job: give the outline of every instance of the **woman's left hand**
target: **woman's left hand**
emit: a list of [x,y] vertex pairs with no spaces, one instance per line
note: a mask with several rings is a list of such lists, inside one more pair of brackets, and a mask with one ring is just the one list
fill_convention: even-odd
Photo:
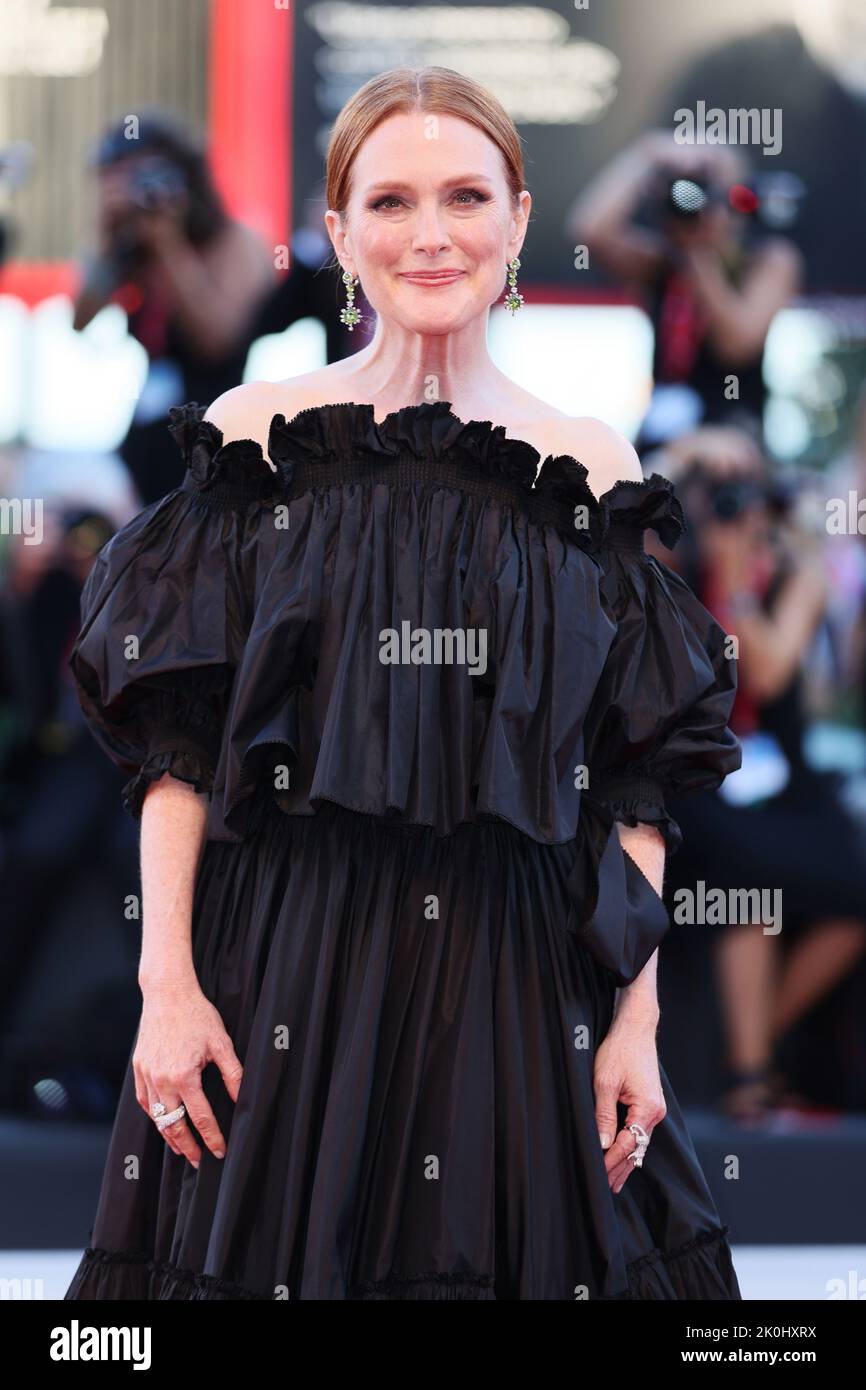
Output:
[[[596,1052],[594,1071],[594,1086],[598,1132],[605,1151],[605,1164],[610,1188],[617,1194],[621,1190],[635,1166],[629,1156],[637,1147],[637,1136],[628,1129],[628,1125],[637,1122],[650,1137],[654,1128],[667,1114],[660,1078],[655,1036],[656,1025],[643,1025],[621,1013],[615,1017],[610,1029]],[[617,1102],[628,1107],[624,1127],[618,1131]],[[652,1141],[645,1153],[645,1162],[652,1162]]]

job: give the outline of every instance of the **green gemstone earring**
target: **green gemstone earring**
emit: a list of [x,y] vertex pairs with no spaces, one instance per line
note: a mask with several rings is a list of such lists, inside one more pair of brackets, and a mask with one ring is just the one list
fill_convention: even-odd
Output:
[[524,302],[523,296],[516,290],[517,278],[517,272],[521,265],[520,259],[516,257],[507,263],[509,291],[504,301],[504,307],[510,310],[513,316],[516,311],[521,308]]
[[353,331],[355,325],[361,322],[362,317],[359,310],[354,303],[354,288],[359,282],[352,274],[346,271],[342,275],[342,281],[346,287],[347,303],[340,313],[341,322],[348,327],[349,331]]

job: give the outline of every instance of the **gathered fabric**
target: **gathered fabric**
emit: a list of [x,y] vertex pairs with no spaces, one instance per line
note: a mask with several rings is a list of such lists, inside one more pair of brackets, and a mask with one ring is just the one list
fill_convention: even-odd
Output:
[[[271,419],[266,454],[255,440],[227,441],[195,402],[173,409],[170,426],[187,464],[183,485],[143,511],[101,549],[82,594],[82,625],[69,661],[92,733],[127,775],[123,805],[138,818],[152,784],[168,773],[207,798],[207,838],[195,875],[191,941],[197,982],[222,1019],[245,1070],[235,1105],[212,1065],[201,1080],[228,1146],[223,1162],[204,1147],[198,1171],[171,1151],[137,1101],[130,1057],[93,1227],[67,1299],[739,1299],[728,1239],[662,1067],[667,1116],[655,1127],[645,1164],[613,1195],[595,1122],[594,1065],[614,1016],[617,989],[635,979],[671,926],[662,898],[622,846],[616,825],[655,824],[671,853],[682,840],[667,797],[718,786],[742,755],[726,722],[737,684],[721,628],[674,572],[644,551],[647,528],[674,545],[686,521],[667,479],[621,480],[597,499],[578,459],[540,455],[490,422],[463,422],[442,402],[406,407],[376,422],[372,406],[341,402]],[[128,1154],[140,1158],[139,1181],[126,1181]]]
[[[632,897],[646,903],[646,881],[610,833],[615,822],[656,824],[672,854],[683,839],[665,798],[717,787],[741,762],[741,748],[726,722],[736,690],[735,663],[725,656],[725,633],[678,575],[643,550],[643,532],[651,527],[670,545],[686,526],[681,506],[668,479],[622,480],[597,500],[588,486],[586,468],[570,456],[547,457],[488,422],[460,422],[445,401],[400,409],[378,423],[369,404],[330,405],[272,419],[267,460],[255,440],[228,442],[195,402],[171,410],[171,428],[188,466],[183,486],[140,513],[101,550],[82,596],[82,630],[69,658],[86,714],[105,751],[130,773],[123,804],[137,818],[148,787],[166,772],[209,794],[208,838],[238,841],[256,830],[250,816],[261,786],[287,815],[311,815],[328,801],[370,816],[425,825],[445,837],[463,823],[502,818],[541,845],[570,844],[575,859],[570,884],[573,923],[589,947],[602,931],[620,940],[643,923],[661,924],[658,909],[624,922],[619,908]],[[385,633],[485,634],[483,670],[454,661],[381,660]],[[618,951],[623,978],[659,940],[655,928]]]

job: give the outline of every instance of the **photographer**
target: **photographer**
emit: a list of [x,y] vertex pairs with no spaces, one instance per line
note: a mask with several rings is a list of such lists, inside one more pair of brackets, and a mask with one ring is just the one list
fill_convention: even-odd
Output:
[[145,505],[158,499],[181,482],[182,470],[175,445],[166,428],[168,407],[186,401],[208,402],[241,382],[252,333],[255,313],[276,279],[268,248],[253,231],[228,217],[214,186],[206,158],[182,129],[163,115],[141,116],[135,138],[130,138],[125,120],[103,136],[94,156],[97,179],[97,246],[86,259],[84,279],[75,304],[74,327],[81,331],[114,296],[121,296],[129,315],[129,332],[141,342],[149,357],[148,373],[129,431],[119,448]]
[[[19,532],[9,537],[0,589],[0,704],[3,733],[0,743],[0,880],[3,884],[3,910],[0,937],[0,1109],[45,1113],[35,1081],[49,1074],[62,1094],[65,1115],[103,1118],[127,1052],[129,992],[118,989],[118,981],[96,973],[93,996],[67,998],[51,963],[70,900],[77,893],[89,894],[96,913],[81,916],[77,937],[82,951],[92,951],[100,933],[117,943],[116,959],[128,958],[128,975],[134,979],[134,957],[110,905],[123,900],[136,876],[136,836],[116,810],[124,776],[104,756],[89,733],[66,662],[80,621],[80,596],[96,555],[114,532],[109,516],[90,506],[48,504],[44,510],[42,543],[29,546]],[[91,1006],[101,988],[109,990],[95,1017]]]
[[[647,549],[681,575],[738,644],[738,690],[729,723],[743,746],[743,763],[719,791],[671,800],[671,815],[681,814],[685,840],[667,871],[666,892],[672,895],[704,878],[712,888],[781,891],[785,917],[779,934],[764,934],[760,924],[701,925],[683,939],[683,949],[701,949],[709,934],[714,944],[727,1048],[723,1109],[739,1119],[754,1119],[792,1097],[784,1072],[797,1070],[799,1087],[813,1101],[843,1107],[854,1104],[864,1080],[862,1026],[855,1022],[848,1030],[848,1052],[832,1065],[816,1066],[814,1036],[799,1058],[790,1052],[794,1025],[817,1022],[813,1011],[854,970],[866,946],[866,863],[863,828],[850,816],[840,795],[839,774],[816,771],[804,758],[803,738],[809,718],[803,686],[804,663],[827,606],[826,537],[807,526],[808,506],[771,478],[756,442],[746,432],[718,427],[692,431],[644,458],[644,470],[662,472],[674,481],[690,524],[675,554],[648,536]],[[843,1029],[833,1028],[829,1048],[839,1047]]]
[[[700,424],[754,422],[761,426],[765,396],[762,361],[767,332],[775,315],[799,289],[802,268],[800,254],[788,239],[772,234],[759,239],[746,233],[747,209],[755,204],[754,192],[744,185],[745,166],[738,152],[726,146],[678,145],[670,132],[658,130],[643,134],[590,183],[568,212],[568,231],[577,243],[585,243],[611,273],[635,289],[650,294],[649,312],[655,332],[653,397],[639,444],[657,443]],[[726,380],[733,374],[738,378],[737,396],[733,399]],[[644,208],[648,214],[643,224],[638,216]]]

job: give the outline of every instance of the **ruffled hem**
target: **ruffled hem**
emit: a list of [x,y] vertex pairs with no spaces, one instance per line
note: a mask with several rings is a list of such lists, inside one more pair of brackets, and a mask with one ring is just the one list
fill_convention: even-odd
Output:
[[[274,1297],[253,1290],[241,1284],[157,1260],[145,1252],[121,1252],[87,1246],[63,1301],[226,1301],[231,1300],[274,1301]],[[728,1240],[729,1226],[707,1230],[671,1252],[654,1249],[627,1266],[628,1287],[613,1294],[598,1295],[599,1300],[730,1300],[740,1298]],[[347,1296],[349,1300],[374,1301],[496,1301],[495,1276],[488,1273],[430,1271],[414,1275],[392,1274],[387,1279],[354,1285]]]
[[210,495],[214,500],[257,501],[271,501],[290,481],[291,474],[284,476],[281,468],[272,469],[264,457],[259,442],[249,439],[232,440],[224,444],[222,432],[216,425],[202,418],[207,408],[192,402],[170,408],[168,429],[179,448],[187,468],[188,479],[199,492]]
[[202,1301],[243,1300],[273,1301],[270,1297],[253,1291],[237,1283],[155,1259],[148,1252],[114,1251],[87,1246],[63,1301],[82,1300],[154,1301],[165,1300]]
[[616,1300],[666,1301],[675,1300],[728,1301],[741,1299],[728,1240],[729,1225],[703,1232],[673,1251],[652,1250],[627,1267],[628,1288],[615,1294],[601,1296],[605,1301]]
[[[657,472],[642,480],[621,479],[597,499],[588,484],[588,469],[570,454],[542,456],[530,442],[506,436],[505,426],[479,420],[463,421],[454,414],[447,400],[405,406],[376,422],[372,404],[345,402],[308,407],[289,419],[279,412],[272,416],[268,435],[268,463],[258,442],[247,439],[225,441],[218,426],[202,418],[207,408],[193,401],[170,409],[170,430],[187,464],[189,484],[218,504],[242,504],[249,500],[276,501],[296,496],[310,488],[375,476],[375,466],[433,465],[433,478],[462,487],[501,488],[534,519],[550,522],[591,553],[608,545],[642,546],[642,531],[652,527],[667,548],[673,549],[687,524],[672,482]],[[442,468],[450,462],[455,468],[453,477]]]
[[657,780],[638,771],[634,772],[624,770],[612,776],[603,774],[599,776],[600,789],[596,789],[595,796],[609,807],[614,820],[619,821],[633,828],[640,823],[653,824],[661,833],[665,841],[666,857],[675,853],[681,848],[683,837],[679,824],[670,814],[666,806],[663,788]]
[[653,802],[634,797],[626,799],[621,798],[612,802],[611,807],[615,819],[633,829],[640,824],[650,824],[657,828],[665,841],[666,857],[670,857],[681,847],[683,838],[681,830],[678,824],[664,807]]
[[375,1301],[395,1300],[404,1301],[496,1301],[494,1276],[465,1273],[439,1273],[434,1271],[409,1277],[392,1276],[385,1280],[371,1282],[355,1287],[350,1296],[352,1300]]
[[192,785],[197,793],[210,793],[213,787],[214,767],[199,750],[185,749],[175,749],[157,752],[148,757],[134,777],[122,787],[121,799],[124,809],[137,820],[141,817],[143,802],[149,787],[167,772],[176,779]]

